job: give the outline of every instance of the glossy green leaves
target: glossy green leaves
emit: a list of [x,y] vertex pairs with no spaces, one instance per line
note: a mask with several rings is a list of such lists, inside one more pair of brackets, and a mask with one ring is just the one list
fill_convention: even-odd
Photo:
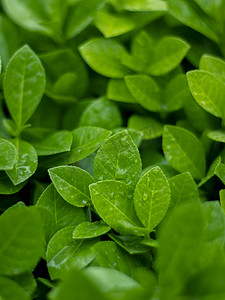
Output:
[[213,75],[209,72],[198,70],[190,71],[187,75],[189,86],[193,96],[199,105],[204,109],[215,116],[218,117],[224,118],[224,113],[225,109],[224,102],[225,92],[225,88],[224,84]]
[[61,196],[69,203],[75,206],[82,207],[86,205],[90,200],[88,185],[94,182],[94,180],[90,174],[83,170],[79,168],[71,166],[61,166],[63,167],[58,167],[50,169],[49,172],[50,176],[55,187]]
[[170,203],[170,190],[168,182],[165,176],[162,171],[159,167],[155,167],[143,175],[137,184],[134,194],[134,201],[135,209],[139,218],[144,226],[152,229],[158,225],[165,215]]
[[5,170],[12,169],[14,164],[16,160],[16,150],[13,144],[8,141],[4,139],[0,138],[0,170]]
[[15,54],[10,61],[8,65],[4,80],[4,91],[7,105],[11,115],[14,120],[19,128],[23,125],[28,121],[40,102],[45,88],[45,72],[41,63],[39,59],[29,46],[25,46],[18,50]]
[[188,131],[184,129],[177,127],[168,125],[164,127],[163,138],[163,148],[164,154],[167,160],[173,168],[180,172],[190,172],[192,176],[196,179],[201,179],[205,174],[205,156],[204,149],[202,145],[195,135]]
[[144,228],[139,228],[140,224],[137,218],[131,199],[128,199],[126,185],[121,182],[117,182],[113,180],[106,180],[90,185],[91,199],[96,210],[103,220],[111,227],[117,231],[122,234],[126,234],[143,235]]
[[17,139],[13,140],[11,140],[16,149],[16,159],[15,164],[12,169],[7,171],[7,174],[11,180],[15,185],[19,184],[27,179],[32,176],[35,171],[36,171],[37,165],[37,154],[35,150],[32,145],[24,141]]
[[39,215],[37,211],[33,207],[28,208],[24,206],[19,207],[14,207],[0,217],[0,242],[0,274],[5,275],[13,275],[17,274],[22,273],[29,270],[31,271],[36,265],[42,253],[43,248],[42,231],[42,227]]
[[161,110],[160,96],[159,89],[157,85],[154,81],[154,80],[147,76],[143,75],[131,75],[133,76],[129,76],[125,77],[125,81],[128,88],[133,97],[145,108],[151,111],[152,111],[156,112]]
[[94,167],[94,173],[96,180],[118,180],[126,183],[131,191],[134,189],[135,185],[139,178],[141,174],[141,161],[139,153],[137,148],[128,132],[124,130],[124,131],[118,133],[107,139],[105,143],[101,147],[98,152],[95,158]]
[[99,38],[100,39],[93,39],[80,46],[79,50],[82,56],[89,66],[95,71],[107,77],[116,78],[121,78],[126,75],[130,73],[129,69],[122,65],[121,62],[122,56],[124,55],[125,51],[124,47],[116,41]]

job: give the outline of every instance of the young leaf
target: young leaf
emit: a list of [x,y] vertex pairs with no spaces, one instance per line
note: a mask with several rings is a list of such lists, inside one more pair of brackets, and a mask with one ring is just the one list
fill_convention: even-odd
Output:
[[152,139],[157,138],[161,136],[163,131],[163,126],[160,122],[153,118],[146,116],[142,116],[133,114],[129,119],[128,122],[128,128],[134,129],[143,133],[143,139],[149,140]]
[[0,277],[0,299],[3,300],[31,300],[31,297],[27,295],[26,291],[17,283],[14,281],[8,278],[2,277]]
[[75,226],[85,221],[86,219],[84,212],[82,209],[75,207],[71,205],[62,198],[56,190],[52,183],[50,184],[41,195],[36,205],[39,208],[43,208],[47,209],[52,216],[53,224],[55,231],[57,231],[67,226],[73,225]]
[[26,271],[31,271],[36,265],[42,253],[43,248],[42,231],[42,226],[40,218],[38,212],[32,207],[27,208],[25,205],[21,206],[13,207],[0,217],[0,274],[5,275],[14,275],[22,273]]
[[129,188],[129,192],[134,190],[134,188],[141,174],[141,161],[139,153],[137,148],[128,132],[125,130],[114,135],[105,141],[97,153],[94,163],[94,173],[96,180],[118,180],[123,182],[127,184]]
[[76,267],[80,269],[84,267],[90,263],[93,259],[94,255],[90,248],[96,243],[96,239],[78,240],[73,240],[72,235],[74,228],[73,226],[68,226],[58,231],[51,239],[48,245],[46,254],[47,260],[47,264],[49,273],[52,280],[63,277],[64,272],[72,266]]
[[129,91],[123,79],[110,79],[107,88],[107,97],[112,100],[121,102],[130,103],[136,103],[136,101]]
[[192,177],[189,173],[181,173],[169,179],[170,188],[171,192],[171,196],[170,209],[172,209],[178,205],[186,204],[199,201],[199,196],[197,188],[195,183]]
[[81,223],[74,229],[73,234],[73,239],[85,239],[94,238],[105,234],[112,229],[103,222],[99,221],[97,221],[92,223],[86,222]]
[[13,169],[9,170],[6,171],[10,179],[13,183],[15,185],[19,184],[23,182],[33,175],[37,168],[37,154],[35,150],[32,145],[26,142],[19,139],[14,139],[16,140],[11,140],[11,143],[15,146],[16,150],[16,161],[14,166]]
[[205,177],[203,178],[202,179],[197,186],[198,186],[198,188],[200,187],[213,177],[215,174],[215,172],[217,168],[221,162],[221,158],[220,156],[216,158],[210,166],[207,173]]
[[218,78],[218,79],[223,81],[224,83],[225,81],[225,61],[220,58],[213,56],[204,54],[201,58],[199,65],[200,70],[206,71],[211,73]]
[[161,169],[159,167],[155,167],[143,175],[137,184],[134,193],[134,201],[135,209],[139,218],[142,223],[146,228],[150,228],[152,230],[159,224],[165,215],[169,206],[170,200],[170,188],[167,180]]
[[105,6],[106,0],[91,0],[87,3],[86,1],[81,1],[78,5],[71,8],[71,11],[67,19],[66,28],[66,36],[69,40],[70,39],[74,37],[84,30],[93,20],[97,12]]
[[97,14],[95,18],[95,26],[101,31],[105,38],[110,38],[118,36],[129,32],[137,28],[137,27],[141,27],[151,20],[152,20],[152,15],[150,14],[141,13],[131,14],[130,15],[119,13],[120,14],[113,13],[106,9],[104,10],[100,10]]
[[94,180],[90,174],[83,170],[77,167],[73,166],[63,166],[52,168],[48,170],[50,177],[56,189],[61,196],[69,203],[75,206],[80,207],[84,207],[87,203],[91,204],[90,203],[89,189],[88,188],[91,183],[94,183]]
[[224,101],[225,93],[225,88],[224,84],[213,75],[205,71],[196,70],[194,71],[190,71],[187,73],[187,77],[190,90],[197,103],[204,109],[208,112],[214,115],[214,116],[223,118],[225,109]]
[[79,126],[92,126],[101,127],[110,130],[114,128],[119,127],[122,125],[122,119],[121,114],[116,104],[110,101],[106,98],[101,98],[91,102],[93,103],[91,103],[84,111],[80,119]]
[[218,130],[214,131],[209,131],[207,135],[209,138],[215,141],[225,143],[225,132],[221,130]]
[[12,169],[16,161],[16,149],[14,145],[10,142],[4,139],[0,138],[0,170],[8,170]]
[[128,89],[137,102],[145,108],[150,111],[156,112],[161,111],[161,104],[160,93],[159,88],[156,83],[153,79],[145,75],[131,75],[125,77],[125,82]]
[[195,135],[188,131],[184,129],[169,125],[164,126],[163,139],[163,150],[165,157],[172,167],[179,172],[190,172],[192,176],[196,179],[201,179],[205,174],[205,167],[206,169],[205,160],[205,156],[204,149],[202,145]]
[[19,128],[27,122],[30,118],[36,109],[42,98],[45,88],[45,72],[43,67],[39,59],[35,53],[31,50],[29,46],[25,45],[15,53],[8,64],[4,79],[4,92],[7,105],[11,115],[14,120]]
[[150,62],[149,67],[147,67],[147,72],[152,75],[157,76],[164,75],[174,69],[183,59],[186,55],[190,47],[185,41],[177,37],[167,36],[166,36],[159,41],[154,50],[153,55],[153,56]]
[[51,155],[55,154],[69,151],[71,147],[73,137],[71,133],[68,131],[58,131],[54,133],[41,140],[32,143],[36,151],[38,156],[42,156]]
[[140,228],[140,224],[137,218],[132,202],[127,197],[127,191],[126,186],[124,183],[112,180],[107,180],[101,181],[90,185],[90,189],[91,199],[94,206],[97,212],[104,221],[108,225],[121,234],[136,235],[140,236],[147,232],[144,228]]
[[86,62],[93,70],[102,75],[107,77],[114,78],[122,78],[126,75],[130,73],[130,70],[124,66],[120,62],[122,57],[125,52],[125,50],[123,46],[117,42],[113,40],[109,40],[101,38],[96,38],[98,39],[93,39],[88,41],[80,46],[79,48],[81,55]]
[[96,127],[81,127],[72,130],[73,140],[70,151],[67,153],[53,155],[46,158],[40,159],[40,166],[45,168],[57,166],[65,164],[71,164],[81,160],[89,155],[99,148],[104,141],[104,140],[108,138],[111,132],[105,129]]

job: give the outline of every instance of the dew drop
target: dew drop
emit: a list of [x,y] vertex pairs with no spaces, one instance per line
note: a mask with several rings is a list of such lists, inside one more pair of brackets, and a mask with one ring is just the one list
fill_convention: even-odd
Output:
[[143,195],[143,200],[146,201],[148,197],[148,196],[145,192]]

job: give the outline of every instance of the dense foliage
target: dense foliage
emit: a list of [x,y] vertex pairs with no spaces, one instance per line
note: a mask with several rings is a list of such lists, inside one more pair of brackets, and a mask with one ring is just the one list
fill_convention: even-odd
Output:
[[225,60],[225,0],[0,0],[0,193],[0,300],[29,300],[33,299],[74,300],[225,300],[225,294],[225,166]]

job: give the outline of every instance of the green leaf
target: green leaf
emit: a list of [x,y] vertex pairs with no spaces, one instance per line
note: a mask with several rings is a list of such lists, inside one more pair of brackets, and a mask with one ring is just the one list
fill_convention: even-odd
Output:
[[205,160],[205,156],[204,149],[202,145],[195,135],[188,131],[184,129],[175,126],[167,125],[164,127],[163,138],[163,150],[165,157],[169,163],[173,168],[179,172],[189,172],[196,179],[201,179],[205,174],[205,167],[206,169]]
[[206,175],[199,183],[198,185],[198,189],[200,187],[213,177],[215,174],[215,172],[217,168],[221,162],[221,158],[220,156],[216,158],[210,166]]
[[94,250],[95,256],[94,263],[101,267],[115,269],[126,274],[130,276],[135,272],[136,268],[140,266],[140,263],[133,257],[129,255],[123,250],[114,242],[110,241],[101,241],[103,242],[96,243],[92,248],[93,252]]
[[36,151],[38,156],[42,156],[55,154],[69,151],[71,147],[72,141],[72,134],[68,131],[58,131],[48,136],[42,140],[36,141],[38,142],[31,142],[34,147]]
[[156,112],[161,111],[161,104],[160,93],[159,88],[156,83],[153,79],[145,75],[131,75],[125,77],[125,82],[127,87],[131,94],[139,104],[143,106],[146,109],[150,111]]
[[134,193],[134,201],[135,209],[139,218],[142,223],[146,228],[150,228],[152,230],[159,224],[165,215],[169,206],[170,200],[170,188],[167,180],[161,169],[159,167],[155,167],[143,175],[137,184]]
[[205,71],[196,70],[194,71],[190,71],[187,73],[187,77],[190,90],[197,103],[204,109],[208,112],[214,115],[214,116],[223,118],[225,109],[224,101],[225,93],[225,88],[224,84],[213,75]]
[[122,65],[120,61],[122,57],[125,52],[125,48],[117,42],[113,40],[109,40],[101,38],[97,38],[88,41],[81,45],[79,48],[81,55],[86,62],[93,70],[102,75],[107,77],[114,78],[122,78],[126,75],[130,73],[129,69]]
[[33,274],[30,272],[26,272],[19,275],[11,276],[10,278],[14,280],[20,286],[25,290],[27,295],[31,297],[32,297],[33,294],[37,287],[37,284]]
[[131,14],[129,15],[125,13],[118,13],[120,14],[113,13],[107,10],[100,10],[97,14],[95,18],[95,25],[101,32],[104,36],[106,38],[110,38],[122,35],[140,27],[144,26],[146,23],[152,20],[152,15],[150,14],[141,13]]
[[123,182],[127,184],[129,189],[128,192],[133,191],[136,184],[141,174],[141,160],[140,155],[137,148],[128,132],[124,130],[112,136],[106,140],[97,153],[94,163],[94,174],[96,180],[118,180]]
[[100,181],[96,183],[90,185],[90,189],[91,199],[94,206],[97,212],[104,221],[108,225],[118,232],[122,234],[138,235],[142,235],[148,231],[143,228],[140,228],[140,224],[137,218],[133,204],[129,198],[128,200],[126,186],[124,183],[112,180],[106,180],[104,181]]
[[77,167],[73,166],[62,166],[58,167],[52,168],[48,170],[50,177],[55,187],[58,192],[63,198],[65,200],[69,203],[75,206],[80,207],[84,207],[88,202],[90,205],[89,185],[95,181],[90,174],[83,170]]
[[23,188],[23,186],[27,183],[25,182],[21,183],[17,185],[14,185],[5,172],[0,172],[0,196],[1,194],[8,195],[14,194],[16,193]]
[[18,36],[18,32],[16,26],[7,18],[2,14],[0,17],[0,51],[2,59],[4,66],[7,65],[8,61],[15,51],[19,48],[20,44],[20,37]]
[[48,245],[46,254],[47,260],[47,264],[49,273],[52,280],[63,277],[64,272],[73,266],[80,269],[84,267],[90,263],[93,259],[94,255],[90,248],[96,243],[96,239],[80,240],[73,240],[72,236],[74,228],[74,226],[68,226],[58,231],[51,239]]
[[18,127],[19,128],[27,122],[30,118],[36,109],[42,98],[45,88],[45,72],[43,67],[39,59],[35,53],[31,50],[29,46],[25,45],[17,51],[11,59],[7,67],[4,79],[4,92],[8,108],[12,117],[15,121]]
[[191,96],[187,82],[186,76],[182,74],[181,74],[172,78],[169,82],[164,90],[162,90],[162,109],[167,112],[170,112],[178,110],[182,108],[184,102],[189,100],[190,96]]
[[85,222],[81,223],[74,229],[73,234],[73,239],[85,239],[94,238],[105,234],[112,229],[101,221],[97,221],[92,223],[88,222]]
[[11,140],[11,142],[16,148],[16,161],[14,166],[13,169],[9,170],[6,171],[10,179],[13,183],[15,185],[19,184],[23,182],[33,175],[37,168],[37,154],[35,150],[32,145],[24,141],[17,139],[13,140]]
[[210,246],[214,243],[221,243],[222,246],[224,246],[225,240],[225,218],[224,213],[218,201],[214,201],[210,202],[205,202],[202,206],[203,216],[205,224],[205,230],[204,234],[206,242],[208,242]]
[[160,122],[153,118],[146,116],[136,115],[134,114],[129,118],[128,123],[128,128],[133,129],[134,129],[143,133],[143,139],[148,140],[154,139],[160,137],[162,134],[163,130],[163,126]]
[[167,37],[162,38],[155,47],[153,54],[153,58],[152,56],[149,67],[147,69],[148,73],[152,75],[157,76],[163,75],[171,71],[180,64],[180,63],[186,55],[190,47],[185,41],[180,38],[171,36],[167,36]]
[[132,57],[134,70],[139,71],[144,71],[146,67],[150,62],[154,47],[153,44],[152,40],[148,34],[144,31],[142,31],[139,33],[133,38],[131,48]]
[[111,239],[113,240],[121,247],[130,254],[140,254],[144,253],[149,252],[149,247],[148,247],[141,243],[143,240],[143,238],[135,236],[128,236],[118,235],[120,236],[113,234],[108,234]]
[[217,130],[215,131],[209,131],[207,134],[208,137],[212,140],[219,142],[225,143],[225,132],[221,130]]
[[123,79],[110,79],[107,88],[107,97],[112,100],[121,102],[130,103],[136,103],[136,101],[129,91]]
[[0,170],[8,170],[12,169],[16,161],[16,149],[14,145],[10,142],[4,139],[0,138]]
[[40,32],[40,33],[51,37],[58,41],[62,41],[62,35],[61,31],[67,6],[62,0],[48,0],[30,1],[10,0],[3,0],[2,3],[4,10],[15,23],[23,28],[32,32]]
[[220,190],[219,194],[220,198],[220,201],[223,212],[225,215],[225,190],[223,189],[224,190]]
[[[88,74],[84,63],[78,54],[78,53],[69,49],[58,49],[42,55],[40,57],[46,71],[46,94],[48,95],[58,103],[67,103],[75,102],[78,97],[82,97],[86,91],[88,86]],[[75,127],[71,128],[74,129]]]
[[78,5],[71,8],[71,10],[66,23],[66,35],[67,39],[70,39],[74,37],[83,31],[93,20],[98,11],[102,9],[104,6],[106,2],[106,0],[91,0],[87,3],[86,1],[81,1]]
[[8,278],[0,277],[0,299],[3,300],[31,300],[31,299],[26,293],[26,292],[19,284],[12,280]]
[[[61,229],[68,226],[73,225],[75,226],[85,221],[86,220],[84,212],[81,208],[78,208],[71,205],[62,198],[56,190],[52,183],[50,184],[41,195],[36,205],[39,208],[44,208],[48,210],[52,217],[52,222],[51,226],[53,226],[53,233],[47,225],[48,220],[45,221],[46,226],[46,230],[51,233],[47,233],[50,238],[52,234]],[[43,215],[41,213],[41,218]]]
[[52,291],[50,295],[52,300],[62,300],[60,299],[69,300],[74,300],[74,297],[76,297],[76,300],[104,300],[108,299],[105,294],[100,289],[88,276],[81,271],[79,271],[75,268],[71,268],[65,275],[61,282],[59,284],[57,288]]
[[123,273],[118,271],[114,269],[98,267],[89,267],[84,270],[84,272],[104,293],[112,293],[128,291],[134,289],[136,289],[141,288],[140,284],[132,278]]
[[211,73],[218,78],[218,79],[223,81],[224,83],[225,81],[225,62],[224,60],[214,56],[204,54],[201,58],[199,66],[200,70],[206,71]]
[[216,174],[218,178],[219,176],[219,178],[223,183],[224,185],[225,183],[225,165],[222,163],[220,163],[216,166],[215,171],[215,176]]
[[129,11],[166,11],[167,9],[167,3],[163,1],[159,0],[142,0],[141,2],[136,0],[115,0],[119,2],[119,6],[120,5],[125,9]]
[[192,3],[186,0],[169,0],[168,3],[169,13],[176,19],[186,25],[201,33],[210,39],[214,40],[212,41],[217,41],[217,36],[214,30],[214,28],[210,22],[209,17],[207,21],[207,19],[205,15],[200,9],[192,6],[193,1]]
[[42,231],[42,226],[40,218],[38,212],[32,207],[27,208],[25,205],[11,208],[5,214],[1,215],[0,220],[0,274],[5,275],[14,275],[19,274],[26,271],[31,271],[36,265],[42,253],[43,248]]
[[158,261],[158,268],[161,275],[159,281],[160,285],[165,287],[165,292],[168,296],[171,292],[176,296],[182,288],[183,284],[193,273],[200,254],[203,234],[203,221],[201,211],[199,205],[195,204],[178,206],[177,208],[167,221],[163,223],[160,233],[159,240]]
[[67,153],[53,155],[49,157],[40,160],[40,166],[45,168],[57,166],[57,165],[70,164],[74,163],[88,156],[100,147],[104,140],[108,138],[111,132],[105,129],[96,127],[81,127],[72,130],[73,140],[70,151]]
[[80,119],[79,126],[92,126],[101,127],[110,130],[114,128],[119,127],[122,125],[122,119],[121,114],[116,104],[110,101],[106,98],[101,98],[91,102],[93,103],[91,103],[84,111]]
[[199,201],[199,196],[197,188],[195,183],[190,173],[186,172],[187,173],[182,173],[175,176],[169,179],[171,194],[170,210],[176,208],[178,205],[187,204],[194,202],[196,202],[195,203]]

